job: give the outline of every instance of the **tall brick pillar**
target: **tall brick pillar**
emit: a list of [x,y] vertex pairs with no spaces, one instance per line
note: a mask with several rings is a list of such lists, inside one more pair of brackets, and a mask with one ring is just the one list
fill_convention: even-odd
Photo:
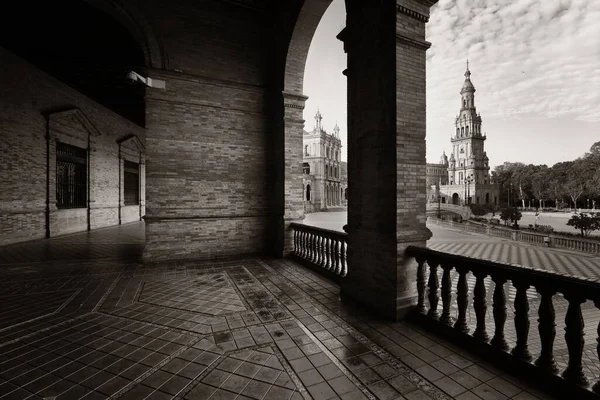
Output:
[[302,167],[303,159],[303,133],[304,127],[303,110],[308,97],[301,95],[283,92],[284,110],[284,141],[283,145],[284,151],[284,201],[283,232],[284,236],[283,241],[283,256],[287,256],[293,252],[293,231],[290,227],[291,222],[300,222],[304,219]]
[[348,82],[348,181],[349,192],[348,209],[348,253],[349,271],[346,279],[342,281],[341,293],[343,298],[349,298],[371,307],[387,317],[398,320],[416,303],[416,264],[407,262],[404,251],[410,244],[423,246],[432,234],[426,227],[426,147],[425,143],[426,125],[426,51],[430,44],[424,40],[429,9],[437,0],[346,0],[347,26],[338,37],[343,41],[348,60],[346,74]]

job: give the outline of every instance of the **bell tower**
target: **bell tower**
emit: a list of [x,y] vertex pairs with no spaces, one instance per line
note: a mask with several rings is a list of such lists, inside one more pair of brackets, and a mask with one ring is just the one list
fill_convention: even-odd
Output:
[[465,78],[462,88],[460,92],[461,98],[460,110],[458,115],[455,120],[455,129],[451,137],[451,141],[453,147],[450,159],[449,177],[449,181],[454,184],[464,184],[469,181],[472,184],[489,184],[490,182],[488,159],[484,148],[485,134],[482,134],[481,125],[482,122],[480,114],[476,112],[475,101],[475,94],[476,90],[471,80],[471,73],[469,69],[469,64],[467,59],[467,68],[464,74]]

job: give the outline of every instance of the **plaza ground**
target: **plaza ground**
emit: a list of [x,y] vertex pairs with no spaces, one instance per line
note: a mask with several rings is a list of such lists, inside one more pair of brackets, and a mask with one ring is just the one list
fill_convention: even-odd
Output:
[[0,247],[0,287],[3,306],[0,315],[0,398],[5,399],[107,399],[331,399],[551,399],[534,386],[410,322],[390,323],[340,301],[338,285],[289,260],[248,259],[228,262],[141,264],[139,260],[144,243],[144,224],[136,223],[118,227]]

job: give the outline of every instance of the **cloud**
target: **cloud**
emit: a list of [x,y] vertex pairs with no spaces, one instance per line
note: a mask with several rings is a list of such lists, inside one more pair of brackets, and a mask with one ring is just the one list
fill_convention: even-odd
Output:
[[462,84],[466,58],[469,58],[473,84],[477,87],[476,102],[479,110],[485,110],[484,117],[511,118],[534,114],[545,117],[567,116],[578,120],[600,122],[600,29],[596,22],[600,17],[600,3],[583,0],[475,0],[469,1],[441,0],[433,9],[427,29],[427,38],[432,44],[427,56],[428,100],[428,123],[437,124],[439,119],[450,120],[458,111],[458,92]]

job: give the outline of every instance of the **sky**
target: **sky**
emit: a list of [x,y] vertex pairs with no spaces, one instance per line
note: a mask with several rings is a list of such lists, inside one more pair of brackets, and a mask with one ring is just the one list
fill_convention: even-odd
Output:
[[[557,162],[571,160],[583,155],[593,143],[600,141],[600,23],[600,0],[440,0],[431,10],[431,17],[427,27],[426,39],[433,44],[427,53],[427,162],[438,162],[443,151],[451,152],[450,136],[454,130],[454,120],[460,109],[460,94],[468,57],[472,81],[476,89],[475,104],[482,118],[482,131],[487,134],[485,146],[492,168],[506,161],[553,165]],[[312,130],[317,107],[323,116],[323,127],[330,132],[337,121],[340,127],[343,148],[342,160],[346,160],[347,141],[346,78],[341,72],[346,68],[346,58],[341,42],[334,37],[345,25],[344,0],[334,0],[322,18],[310,47],[305,71],[304,92],[309,98],[304,111],[305,129]]]

